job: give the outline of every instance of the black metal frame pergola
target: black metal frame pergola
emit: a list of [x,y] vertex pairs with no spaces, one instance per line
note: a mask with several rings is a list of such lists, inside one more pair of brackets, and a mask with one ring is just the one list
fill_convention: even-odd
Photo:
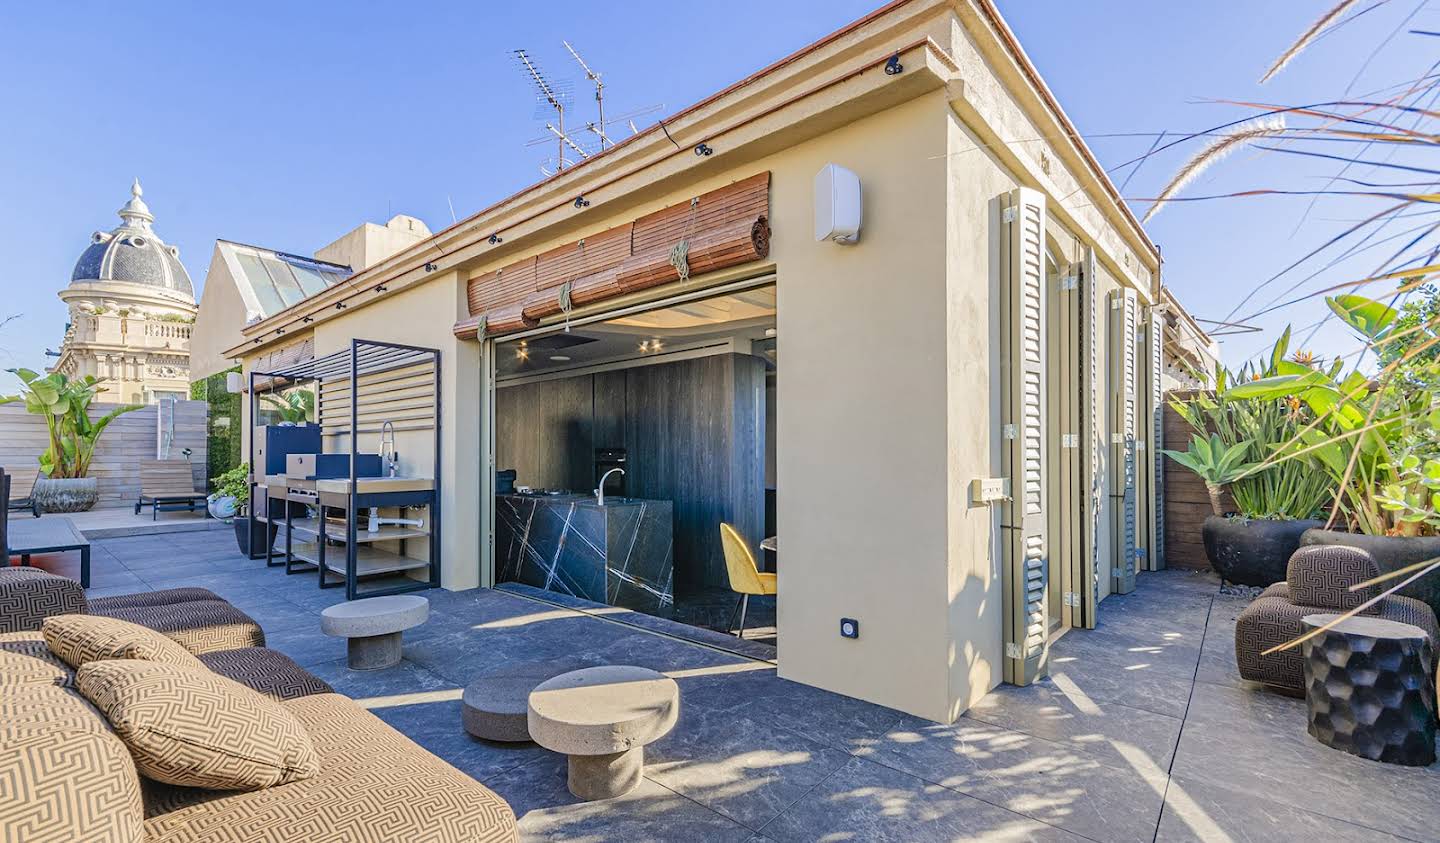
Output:
[[[268,379],[265,392],[310,383],[320,386],[328,381],[347,380],[350,392],[349,423],[349,489],[344,506],[346,511],[344,584],[347,600],[422,590],[441,586],[440,544],[441,530],[441,357],[439,349],[353,338],[348,349],[271,371],[249,372],[250,425],[257,426],[261,390],[257,383]],[[357,474],[361,409],[360,378],[429,363],[433,370],[433,398],[431,402],[433,437],[433,463],[431,489],[427,490],[358,493]],[[360,507],[423,506],[429,507],[428,552],[428,580],[362,591],[359,587],[357,524]],[[268,494],[263,508],[255,507],[255,490],[258,484],[255,463],[255,435],[249,437],[248,459],[251,469],[249,484],[252,540],[257,526],[261,526],[261,542],[269,538],[269,519],[274,518]],[[326,584],[325,548],[329,537],[325,529],[325,502],[317,495],[319,560],[317,564],[320,589],[340,586]],[[287,534],[286,573],[293,573],[289,552],[292,526],[289,502],[283,509]],[[316,412],[323,417],[320,390],[316,390]],[[271,541],[266,541],[268,565],[272,556]],[[265,512],[263,527],[257,512]]]

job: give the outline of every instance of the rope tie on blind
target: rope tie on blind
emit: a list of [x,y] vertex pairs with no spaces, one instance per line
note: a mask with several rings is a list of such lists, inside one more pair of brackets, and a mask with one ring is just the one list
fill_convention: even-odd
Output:
[[685,235],[671,248],[669,255],[669,262],[677,271],[680,281],[687,281],[690,276],[690,269],[688,261],[689,237],[693,232],[696,221],[699,197],[692,197],[690,204],[690,212],[686,227]]
[[585,277],[588,266],[585,250],[585,241],[582,237],[577,243],[580,265],[576,275],[562,284],[558,296],[558,304],[565,315],[564,326],[564,331],[569,334],[571,327],[570,318],[573,307],[571,295],[575,278]]

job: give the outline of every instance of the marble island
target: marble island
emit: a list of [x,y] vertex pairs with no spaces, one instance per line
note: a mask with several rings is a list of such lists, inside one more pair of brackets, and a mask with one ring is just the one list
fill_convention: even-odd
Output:
[[671,501],[608,497],[603,507],[590,495],[573,494],[555,495],[496,495],[496,582],[517,582],[584,599],[658,615],[669,615],[673,607],[673,506]]

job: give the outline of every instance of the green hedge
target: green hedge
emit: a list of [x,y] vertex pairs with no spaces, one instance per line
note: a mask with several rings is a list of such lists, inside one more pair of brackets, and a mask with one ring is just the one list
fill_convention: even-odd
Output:
[[229,372],[241,370],[238,366],[191,384],[191,399],[205,401],[209,404],[207,488],[210,488],[210,480],[216,478],[239,465],[241,460],[241,403],[242,395],[229,393],[226,388],[226,376]]

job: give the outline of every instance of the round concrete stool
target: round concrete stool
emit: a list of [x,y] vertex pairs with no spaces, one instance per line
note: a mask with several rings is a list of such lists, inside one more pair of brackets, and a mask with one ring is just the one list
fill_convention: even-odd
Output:
[[643,774],[643,747],[671,731],[680,712],[678,686],[674,680],[649,669],[631,666],[601,666],[566,673],[539,684],[530,695],[528,706],[528,729],[535,743],[568,756],[568,787],[574,795],[586,801],[618,797],[637,787]]
[[528,702],[531,692],[541,683],[554,677],[593,665],[580,659],[559,659],[550,661],[513,664],[494,670],[471,683],[464,691],[462,699],[462,723],[469,734],[488,740],[506,742],[522,742],[531,740],[528,725]]
[[321,612],[321,629],[326,634],[348,639],[348,666],[355,670],[375,670],[393,666],[402,660],[402,632],[423,623],[428,619],[429,603],[425,598],[413,595],[393,595],[356,600],[328,607]]

